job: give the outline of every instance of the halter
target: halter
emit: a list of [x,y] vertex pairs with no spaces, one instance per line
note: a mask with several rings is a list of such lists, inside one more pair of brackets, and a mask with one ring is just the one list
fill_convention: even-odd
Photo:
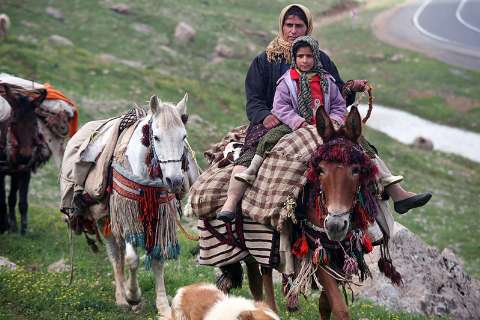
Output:
[[155,177],[164,178],[160,166],[161,164],[174,163],[182,163],[181,167],[184,172],[188,170],[189,164],[187,154],[188,150],[187,147],[184,147],[184,151],[182,155],[179,159],[172,159],[160,160],[157,155],[155,151],[155,145],[153,141],[153,131],[152,127],[153,119],[152,117],[148,122],[142,129],[142,136],[141,143],[146,147],[150,147],[149,153],[147,155],[146,163],[149,168],[149,173],[152,178]]

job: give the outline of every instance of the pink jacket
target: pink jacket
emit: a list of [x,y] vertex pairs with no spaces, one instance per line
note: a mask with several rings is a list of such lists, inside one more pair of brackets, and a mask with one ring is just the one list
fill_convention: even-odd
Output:
[[[298,113],[297,83],[290,77],[290,69],[278,80],[274,98],[272,112],[281,122],[289,126],[293,130],[298,129],[304,120]],[[329,87],[328,94],[324,94],[324,109],[331,119],[343,124],[347,112],[346,103],[334,81],[334,78],[330,75],[327,76]]]

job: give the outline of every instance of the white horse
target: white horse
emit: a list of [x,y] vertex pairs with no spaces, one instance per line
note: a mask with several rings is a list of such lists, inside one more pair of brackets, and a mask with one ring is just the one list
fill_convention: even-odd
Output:
[[[176,236],[177,211],[181,209],[178,194],[188,191],[189,187],[199,175],[198,168],[186,140],[187,134],[185,126],[188,94],[176,105],[162,102],[154,95],[150,100],[150,110],[145,118],[139,121],[126,147],[121,161],[114,157],[113,169],[113,189],[110,199],[110,215],[111,235],[105,237],[108,255],[113,267],[115,282],[115,297],[117,305],[129,307],[140,302],[141,296],[137,275],[139,264],[139,257],[134,248],[144,246],[147,250],[146,258],[155,275],[156,307],[161,318],[168,318],[171,313],[164,285],[164,260],[177,257],[179,248]],[[94,217],[105,216],[105,203],[89,207],[90,212]],[[125,277],[125,264],[129,271],[129,278]],[[117,141],[117,149],[122,144]]]

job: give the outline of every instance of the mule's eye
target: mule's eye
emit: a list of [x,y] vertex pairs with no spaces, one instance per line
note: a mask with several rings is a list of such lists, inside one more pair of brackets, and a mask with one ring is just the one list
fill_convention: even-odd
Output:
[[325,170],[321,167],[318,167],[317,170],[318,175],[320,176],[325,174]]
[[360,174],[360,168],[358,167],[353,167],[352,170],[352,175],[356,175]]

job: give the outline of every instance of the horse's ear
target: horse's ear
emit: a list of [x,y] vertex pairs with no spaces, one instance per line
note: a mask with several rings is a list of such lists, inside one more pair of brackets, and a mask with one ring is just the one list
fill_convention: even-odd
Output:
[[177,103],[176,108],[180,115],[185,115],[187,112],[188,92],[187,94],[186,92],[182,100]]
[[356,106],[352,106],[350,111],[345,121],[345,133],[348,139],[356,143],[361,134],[362,130],[362,123],[360,114]]
[[315,117],[316,121],[316,125],[317,131],[320,136],[324,142],[328,141],[333,136],[334,132],[334,128],[330,118],[329,117],[324,110],[323,106],[321,106],[317,108],[317,109]]
[[150,108],[153,114],[157,113],[160,109],[160,102],[159,98],[155,95],[153,95],[150,99]]
[[180,102],[177,103],[176,108],[181,117],[183,123],[186,124],[188,119],[187,111],[188,93],[185,93],[184,97],[183,98]]

